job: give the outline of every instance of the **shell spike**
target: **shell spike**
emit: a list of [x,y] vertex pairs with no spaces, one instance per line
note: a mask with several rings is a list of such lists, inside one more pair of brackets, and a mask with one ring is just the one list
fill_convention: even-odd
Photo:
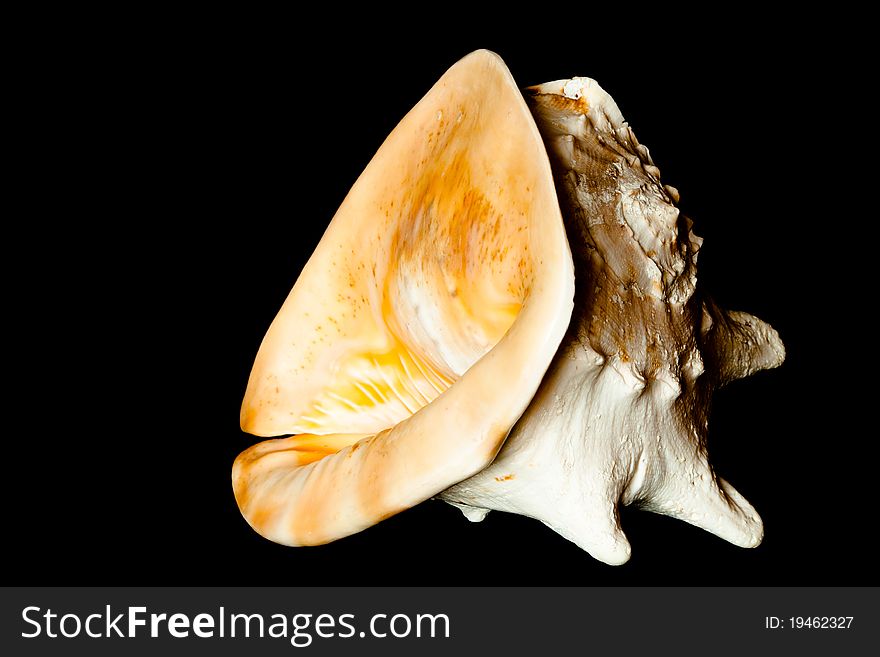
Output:
[[688,483],[689,491],[667,488],[661,502],[654,500],[647,508],[662,514],[679,519],[705,530],[739,547],[748,548],[758,547],[763,539],[763,522],[753,506],[730,484],[722,478],[713,475],[699,478],[692,484]]
[[710,300],[704,308],[703,339],[708,347],[708,355],[713,362],[713,366],[719,385],[724,385],[734,380],[740,379],[762,370],[778,367],[785,360],[785,349],[777,331],[767,323],[748,313],[736,311],[724,311],[716,306]]
[[621,565],[627,562],[631,555],[631,546],[620,525],[618,508],[616,503],[608,499],[591,496],[591,499],[584,500],[585,508],[580,508],[578,515],[570,515],[559,522],[544,521],[545,524],[598,560],[610,565]]

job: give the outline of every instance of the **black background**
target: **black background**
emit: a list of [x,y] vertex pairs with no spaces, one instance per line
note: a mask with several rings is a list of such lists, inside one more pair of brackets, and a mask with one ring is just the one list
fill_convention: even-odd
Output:
[[[859,359],[846,331],[840,291],[832,287],[825,260],[836,239],[826,180],[837,163],[828,153],[829,93],[824,85],[822,44],[792,39],[788,23],[690,15],[699,27],[685,27],[680,16],[622,15],[602,20],[585,10],[539,22],[533,9],[507,24],[489,21],[478,27],[465,15],[445,22],[397,13],[395,21],[375,14],[311,21],[296,17],[213,15],[118,21],[112,29],[69,34],[55,44],[42,33],[22,58],[35,65],[21,100],[30,121],[22,132],[32,145],[18,169],[28,191],[28,264],[12,281],[21,301],[13,323],[37,345],[9,355],[23,361],[9,414],[19,424],[10,454],[6,543],[14,554],[7,577],[18,584],[627,584],[690,585],[876,584],[868,493],[875,462],[863,451],[875,436],[855,425],[856,390],[839,363]],[[710,452],[717,469],[753,503],[765,521],[766,537],[760,548],[745,551],[679,521],[635,511],[622,515],[634,556],[624,567],[604,566],[535,520],[496,512],[474,525],[442,502],[429,502],[327,547],[290,549],[274,545],[251,531],[238,513],[229,483],[232,459],[256,439],[238,430],[239,405],[260,340],[343,197],[390,130],[456,59],[481,46],[500,53],[521,86],[577,75],[593,76],[613,96],[641,142],[649,147],[665,181],[681,190],[681,206],[705,241],[700,257],[700,281],[724,307],[749,311],[777,327],[789,351],[784,367],[733,384],[716,395],[710,425]]]

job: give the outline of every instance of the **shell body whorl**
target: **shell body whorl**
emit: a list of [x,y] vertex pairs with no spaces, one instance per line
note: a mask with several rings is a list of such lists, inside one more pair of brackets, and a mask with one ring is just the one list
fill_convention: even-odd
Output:
[[537,518],[605,563],[618,564],[628,560],[631,548],[620,526],[618,506],[631,504],[690,522],[745,548],[761,543],[764,526],[755,510],[732,486],[714,473],[705,450],[711,392],[728,381],[782,363],[785,349],[773,328],[748,314],[723,311],[697,288],[696,263],[702,240],[692,232],[692,222],[677,211],[678,191],[660,183],[660,173],[610,97],[592,79],[573,78],[528,89],[530,106],[548,149],[573,256],[576,275],[575,307],[568,333],[538,393],[491,467],[444,492],[440,497],[461,506],[510,511]]

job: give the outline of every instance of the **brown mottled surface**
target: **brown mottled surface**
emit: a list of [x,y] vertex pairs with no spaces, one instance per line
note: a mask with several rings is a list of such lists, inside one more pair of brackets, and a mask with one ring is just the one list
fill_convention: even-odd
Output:
[[[576,321],[572,325],[573,338],[582,341],[605,358],[617,358],[650,379],[669,369],[673,346],[690,342],[695,349],[694,326],[700,311],[698,300],[692,298],[696,256],[700,242],[680,216],[648,154],[628,128],[621,129],[618,136],[598,131],[590,118],[576,125],[584,132],[569,136],[565,123],[571,115],[587,114],[589,106],[584,98],[572,99],[552,93],[532,93],[527,98],[534,111],[542,116],[539,126],[547,143],[570,243],[582,245],[572,250],[576,273]],[[668,313],[671,294],[679,295],[682,312]]]

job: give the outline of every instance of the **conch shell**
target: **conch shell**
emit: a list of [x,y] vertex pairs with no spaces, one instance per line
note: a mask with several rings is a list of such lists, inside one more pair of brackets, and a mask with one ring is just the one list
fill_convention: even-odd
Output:
[[244,518],[263,536],[286,545],[318,545],[352,534],[431,497],[447,500],[476,521],[493,509],[533,516],[609,565],[626,562],[631,550],[618,521],[618,504],[629,504],[682,519],[747,548],[762,541],[762,522],[750,504],[710,468],[705,447],[709,399],[716,386],[781,363],[785,353],[775,330],[748,314],[723,311],[696,289],[696,257],[701,241],[675,207],[677,191],[663,184],[646,148],[639,144],[611,98],[588,77],[552,82],[526,90],[528,104],[499,56],[478,50],[455,64],[395,128],[350,191],[263,340],[250,377],[241,412],[242,430],[262,436],[294,435],[256,444],[238,456],[233,467],[233,489]]

